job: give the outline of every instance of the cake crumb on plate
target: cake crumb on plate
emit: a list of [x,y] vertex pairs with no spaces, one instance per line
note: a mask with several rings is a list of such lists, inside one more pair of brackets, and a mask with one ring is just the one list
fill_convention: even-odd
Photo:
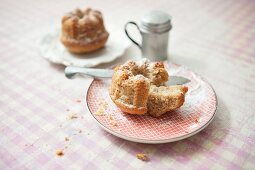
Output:
[[196,118],[195,121],[195,123],[200,123],[200,121],[201,123],[200,118]]
[[105,110],[107,109],[108,103],[104,101],[100,101],[100,103],[99,107],[95,113],[95,115],[100,116],[104,116],[105,114]]
[[116,126],[117,126],[117,124],[116,120],[111,120],[109,121],[111,125]]
[[96,112],[95,111],[95,115],[100,116],[101,116],[105,115],[104,111],[106,110],[104,108],[100,106]]

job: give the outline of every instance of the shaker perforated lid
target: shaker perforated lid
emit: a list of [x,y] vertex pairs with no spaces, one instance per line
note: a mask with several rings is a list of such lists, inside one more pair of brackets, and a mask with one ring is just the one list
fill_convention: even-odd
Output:
[[141,20],[141,27],[140,27],[142,31],[146,32],[161,33],[169,31],[172,27],[171,22],[171,16],[164,12],[160,11],[152,11],[143,16]]

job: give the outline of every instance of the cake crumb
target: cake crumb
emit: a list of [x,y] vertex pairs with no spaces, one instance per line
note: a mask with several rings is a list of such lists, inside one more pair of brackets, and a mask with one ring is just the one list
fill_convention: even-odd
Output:
[[114,126],[118,126],[117,123],[117,122],[112,115],[108,115],[109,123]]
[[100,99],[98,103],[98,105],[108,106],[108,104],[104,99]]
[[79,99],[76,100],[77,103],[81,103],[81,100]]
[[71,110],[67,108],[66,110],[67,112]]
[[140,153],[136,155],[137,158],[141,160],[146,162],[149,161],[149,157],[145,154],[144,153]]
[[103,112],[107,109],[108,103],[107,102],[103,100],[104,101],[100,101],[99,103],[99,107],[97,111],[96,110],[95,115],[100,116],[104,116],[105,114],[105,112]]
[[100,106],[96,112],[95,111],[95,115],[100,116],[101,116],[105,115],[104,111],[106,110],[104,108]]
[[110,120],[110,124],[114,126],[117,126],[117,122],[114,120]]
[[76,113],[70,113],[68,116],[69,119],[77,119],[78,117]]
[[63,156],[64,154],[63,150],[59,149],[57,150],[56,151],[56,155],[59,156]]
[[111,115],[108,116],[109,120],[114,120],[113,116]]
[[65,141],[69,141],[69,138],[67,137],[65,137]]
[[79,130],[79,133],[82,133],[82,130]]
[[195,123],[199,123],[200,121],[201,120],[197,118],[196,120],[195,118]]

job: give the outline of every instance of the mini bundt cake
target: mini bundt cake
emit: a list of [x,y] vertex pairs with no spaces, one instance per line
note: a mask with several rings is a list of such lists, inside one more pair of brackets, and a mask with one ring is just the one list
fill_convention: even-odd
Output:
[[159,116],[166,112],[174,109],[179,107],[183,104],[184,100],[184,96],[187,91],[187,88],[182,86],[177,86],[169,87],[165,86],[165,83],[168,79],[168,74],[162,62],[150,62],[144,59],[137,62],[130,60],[125,63],[125,64],[118,66],[114,69],[114,74],[112,78],[112,83],[110,87],[110,96],[113,102],[124,112],[132,114],[143,114],[147,113],[153,116]]
[[103,18],[101,12],[88,8],[84,10],[77,9],[73,12],[71,12],[67,14],[62,17],[62,29],[61,40],[62,42],[70,52],[77,53],[86,53],[94,51],[103,47],[104,47],[109,35],[105,28]]

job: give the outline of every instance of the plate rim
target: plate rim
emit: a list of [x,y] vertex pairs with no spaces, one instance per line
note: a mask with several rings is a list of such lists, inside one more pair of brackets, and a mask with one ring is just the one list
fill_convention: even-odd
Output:
[[[86,105],[87,109],[90,113],[90,116],[93,117],[94,121],[96,121],[99,126],[111,134],[120,138],[123,139],[133,142],[149,144],[157,144],[168,143],[177,141],[185,139],[194,135],[198,133],[204,129],[211,123],[215,116],[217,112],[218,104],[218,98],[214,88],[213,87],[205,78],[196,73],[192,71],[193,73],[197,75],[212,88],[216,103],[215,102],[215,107],[214,112],[210,119],[202,126],[198,129],[194,131],[178,137],[160,140],[149,140],[136,138],[127,136],[120,133],[112,130],[105,126],[100,122],[98,120],[95,116],[90,109],[88,105],[88,93],[93,83],[96,79],[93,79],[90,84],[88,89],[87,90],[85,99],[86,101]],[[175,64],[175,65],[179,66],[183,66],[181,65],[179,65]],[[190,71],[192,70],[187,69]],[[169,62],[168,60],[167,62]]]

